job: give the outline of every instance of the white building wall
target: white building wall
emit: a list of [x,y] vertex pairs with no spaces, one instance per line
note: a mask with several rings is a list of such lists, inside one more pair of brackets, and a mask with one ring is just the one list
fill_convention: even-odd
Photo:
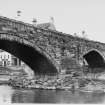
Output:
[[5,51],[0,49],[0,66],[17,66],[24,65],[24,62],[21,61],[17,58],[9,53]]
[[0,52],[0,65],[5,66],[11,66],[12,62],[12,57],[10,53],[3,51],[4,52]]

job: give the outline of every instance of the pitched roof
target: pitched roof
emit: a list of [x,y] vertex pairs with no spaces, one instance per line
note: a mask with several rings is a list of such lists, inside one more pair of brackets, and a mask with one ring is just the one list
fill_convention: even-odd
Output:
[[48,22],[50,23],[45,23],[37,24],[37,27],[40,28],[48,29],[52,30],[56,30],[55,26],[53,25],[55,24]]

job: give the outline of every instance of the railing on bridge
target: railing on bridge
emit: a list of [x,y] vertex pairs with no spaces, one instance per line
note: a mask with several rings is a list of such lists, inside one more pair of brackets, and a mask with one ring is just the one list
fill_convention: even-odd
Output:
[[[36,27],[34,25],[22,22],[23,21],[19,21],[12,19],[10,19],[6,17],[0,16],[0,31],[7,32],[5,31],[10,32],[12,32],[22,34],[23,37],[31,38],[31,39],[35,37],[33,36],[37,33],[43,33],[43,35],[48,35],[46,36],[50,35],[48,36],[52,37],[50,36],[55,37],[59,39],[59,36],[62,40],[65,39],[66,39],[66,40],[64,41],[67,41],[68,38],[70,40],[72,40],[80,42],[86,42],[89,46],[89,43],[92,45],[99,47],[100,43],[103,47],[103,44],[105,47],[105,44],[91,40],[85,39],[78,36],[74,36],[67,34],[54,30],[45,29]],[[27,32],[27,36],[26,34]],[[64,37],[65,35],[65,38]]]

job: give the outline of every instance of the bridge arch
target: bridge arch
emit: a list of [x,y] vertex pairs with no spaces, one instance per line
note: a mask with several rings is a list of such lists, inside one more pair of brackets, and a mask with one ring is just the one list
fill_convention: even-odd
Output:
[[104,53],[96,49],[92,49],[90,50],[83,55],[83,57],[87,62],[89,66],[89,67],[94,68],[105,68],[105,57]]
[[[32,71],[33,69],[35,73],[51,73],[53,74],[58,72],[56,66],[54,64],[53,60],[50,59],[52,59],[46,52],[39,48],[34,44],[34,46],[31,42],[31,44],[28,44],[28,41],[23,39],[19,39],[19,37],[16,37],[8,35],[3,35],[5,36],[0,35],[0,49],[4,50],[12,54],[17,57],[23,61],[31,68],[32,68]],[[14,38],[11,38],[12,37]]]

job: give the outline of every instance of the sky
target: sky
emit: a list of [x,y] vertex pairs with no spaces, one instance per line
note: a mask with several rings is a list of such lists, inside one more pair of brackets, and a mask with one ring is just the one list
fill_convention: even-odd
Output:
[[[53,17],[54,19],[54,24],[57,30],[61,32],[73,35],[75,33],[77,33],[78,36],[82,36],[82,31],[85,31],[85,34],[87,37],[89,39],[102,42],[105,43],[105,0],[0,0],[0,15],[19,20],[29,23],[32,23],[33,18],[36,18],[37,20],[37,24],[40,23],[45,23],[50,21],[50,17]],[[17,17],[17,11],[21,10],[21,16],[19,17]]]

